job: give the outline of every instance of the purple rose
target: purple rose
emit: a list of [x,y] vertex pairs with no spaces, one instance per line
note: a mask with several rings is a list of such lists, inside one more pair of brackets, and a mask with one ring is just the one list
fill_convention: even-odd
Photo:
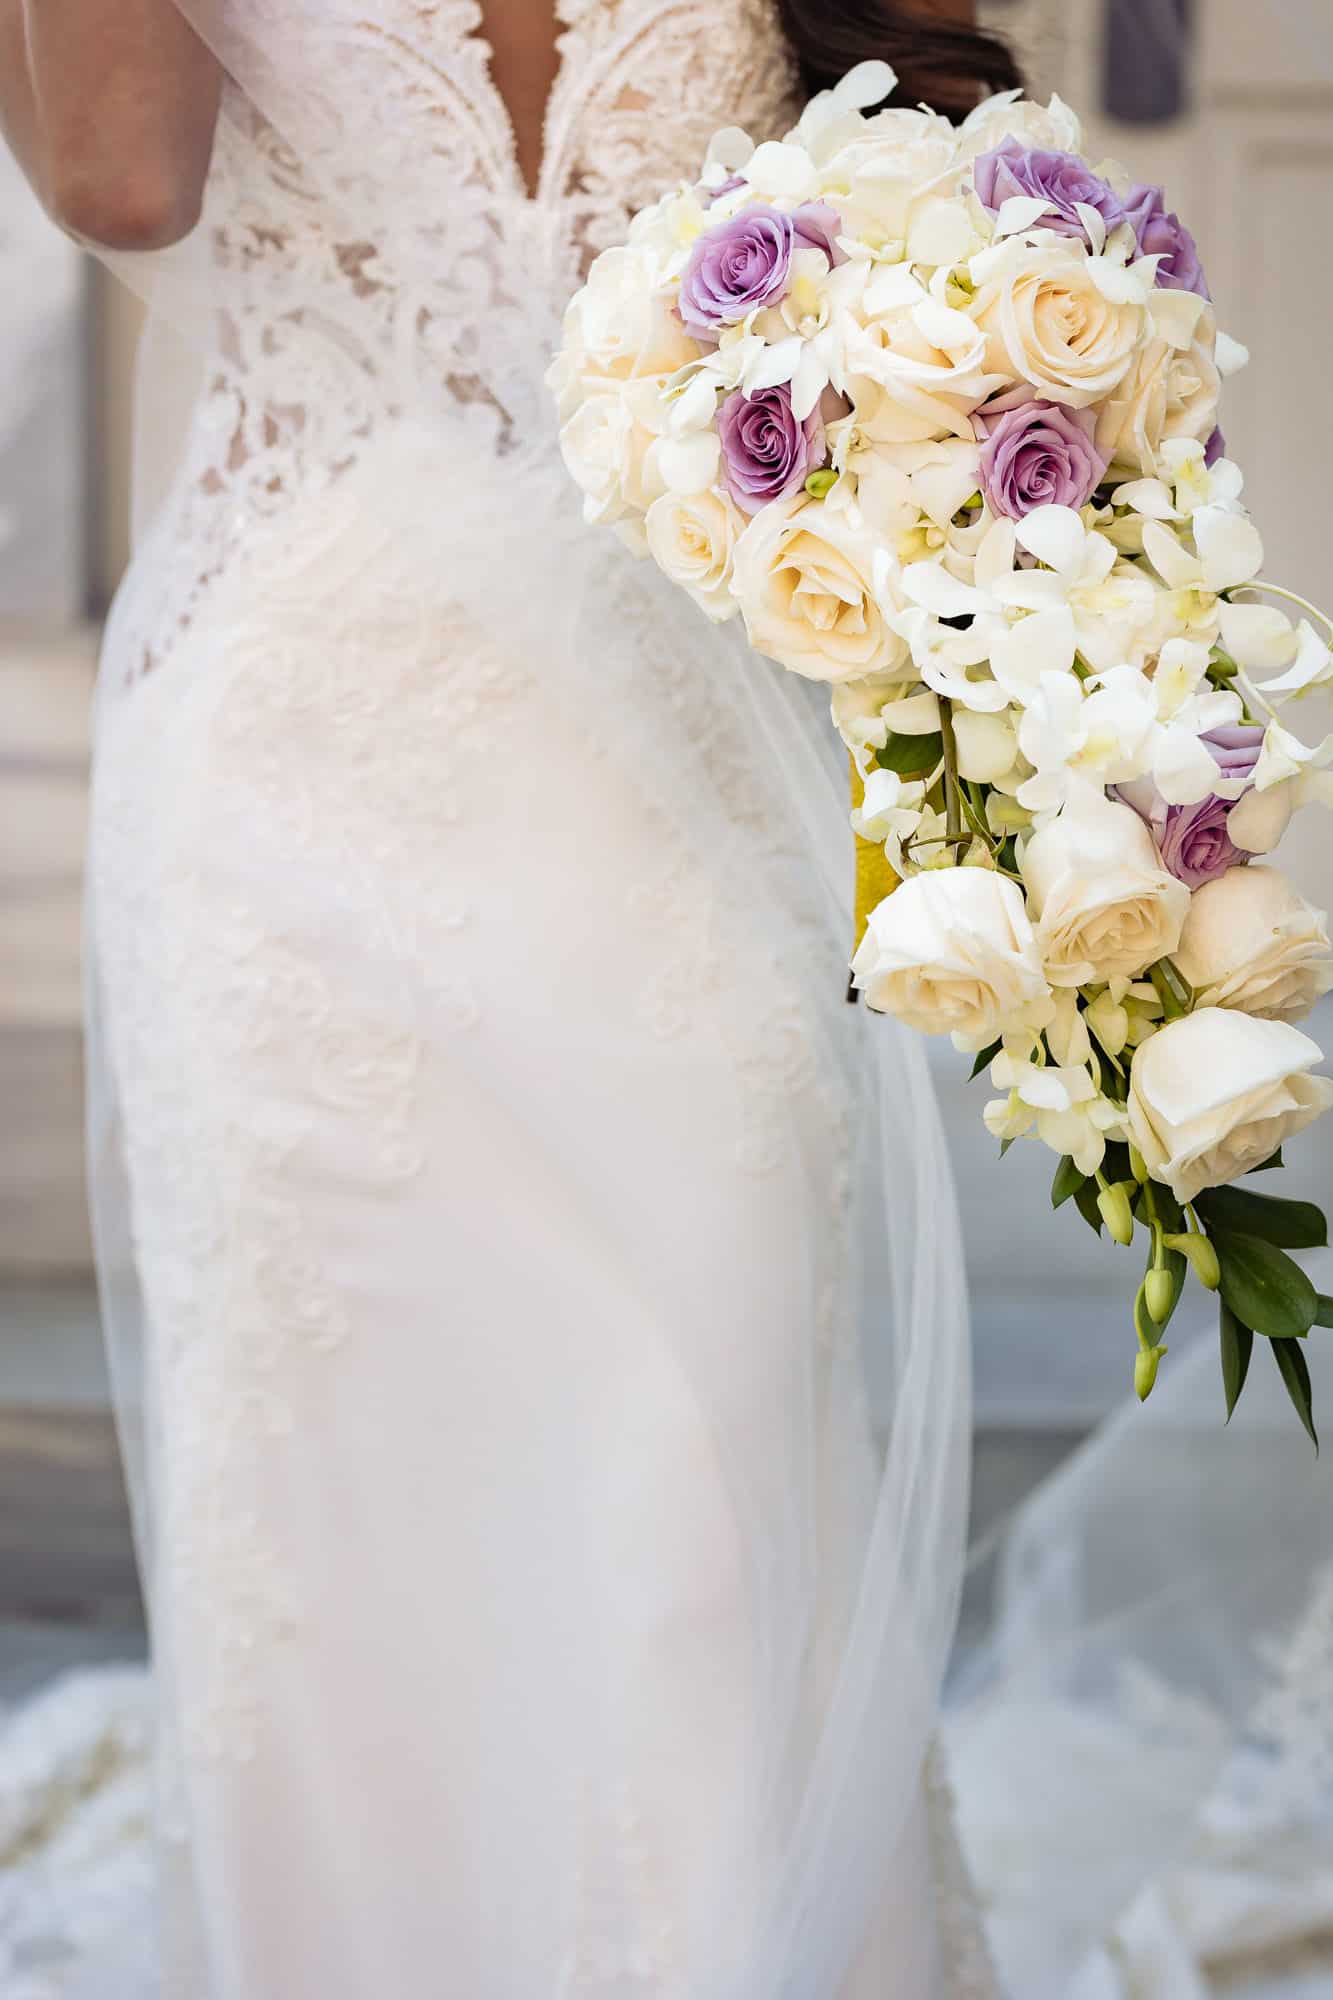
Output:
[[1159,255],[1156,279],[1158,287],[1190,291],[1205,299],[1211,299],[1192,234],[1175,213],[1166,210],[1164,189],[1137,183],[1126,202],[1126,215],[1134,227],[1141,255]]
[[984,441],[980,456],[980,487],[993,512],[1016,520],[1044,505],[1060,505],[1077,510],[1089,499],[1106,472],[1110,457],[1095,444],[1095,418],[1092,412],[1071,410],[1038,400],[1029,390],[1021,401],[1012,393],[973,413],[974,428]]
[[715,341],[720,327],[741,322],[751,311],[777,303],[788,290],[793,253],[800,248],[817,248],[827,256],[831,265],[841,261],[833,240],[842,228],[839,216],[824,203],[808,203],[787,212],[763,204],[748,207],[703,233],[696,241],[681,279],[678,309],[687,331],[698,340]]
[[[1165,868],[1192,890],[1251,860],[1251,853],[1236,846],[1229,837],[1228,821],[1236,801],[1213,794],[1190,805],[1168,805],[1148,780],[1117,788],[1118,796],[1135,808],[1151,827]],[[1248,779],[1257,763],[1264,737],[1261,725],[1237,724],[1220,727],[1202,737],[1225,779]]]
[[722,403],[717,419],[722,455],[723,482],[741,510],[753,514],[767,504],[793,493],[826,459],[824,424],[818,407],[801,423],[793,414],[790,386],[782,384],[746,396],[741,390],[733,393]]
[[1109,231],[1125,219],[1125,204],[1108,182],[1094,173],[1076,153],[1027,148],[1010,135],[999,147],[978,157],[973,168],[975,190],[984,207],[996,214],[1005,200],[1015,196],[1032,197],[1046,201],[1055,212],[1042,215],[1034,226],[1071,237],[1086,238],[1085,226],[1077,213],[1077,203],[1094,209],[1102,216]]

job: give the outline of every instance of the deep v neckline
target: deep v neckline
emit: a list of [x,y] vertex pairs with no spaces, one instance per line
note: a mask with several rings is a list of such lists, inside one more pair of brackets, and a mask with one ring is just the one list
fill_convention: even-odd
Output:
[[553,147],[554,117],[565,80],[568,29],[562,0],[553,0],[550,7],[551,51],[554,59],[540,120],[535,179],[530,182],[522,164],[519,127],[510,104],[497,79],[494,46],[486,21],[485,0],[472,0],[472,24],[465,33],[478,52],[485,87],[492,102],[497,122],[504,136],[506,156],[516,195],[529,204],[540,205],[545,197]]

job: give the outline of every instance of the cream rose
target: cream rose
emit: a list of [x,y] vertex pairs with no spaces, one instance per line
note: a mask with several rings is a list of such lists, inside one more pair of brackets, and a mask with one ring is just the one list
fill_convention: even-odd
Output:
[[1216,426],[1221,380],[1215,356],[1217,336],[1215,315],[1211,307],[1204,307],[1189,345],[1178,346],[1156,336],[1140,349],[1115,390],[1098,414],[1096,440],[1099,449],[1110,453],[1113,465],[1152,477],[1158,471],[1157,454],[1164,439],[1188,438],[1205,444]]
[[1188,347],[1174,352],[1169,372],[1167,409],[1163,433],[1165,438],[1187,438],[1206,444],[1216,426],[1221,392],[1221,375],[1216,357],[1217,333],[1215,314],[1210,306],[1201,317],[1196,337]]
[[1109,453],[1114,464],[1151,478],[1156,469],[1156,452],[1164,434],[1174,353],[1166,341],[1154,338],[1140,350],[1097,416],[1096,443],[1101,451]]
[[1133,977],[1176,948],[1190,903],[1189,890],[1163,867],[1149,830],[1136,812],[1089,787],[1079,790],[1059,816],[1031,836],[1020,863],[1047,977],[1054,987],[1074,987],[1090,982]]
[[1060,241],[1039,249],[1019,248],[980,289],[970,309],[987,336],[986,368],[1028,381],[1049,400],[1075,408],[1098,404],[1122,381],[1144,335],[1147,311],[1138,301],[1112,302],[1098,288],[1081,245]]
[[1024,100],[1013,102],[990,98],[971,112],[959,129],[959,150],[967,160],[1001,145],[1007,137],[1014,137],[1028,147],[1071,152],[1081,152],[1083,143],[1082,127],[1076,113],[1056,95],[1047,106]]
[[1306,1074],[1322,1056],[1316,1044],[1287,1022],[1254,1018],[1230,1009],[1204,1008],[1164,1026],[1136,1049],[1131,1068],[1128,1114],[1130,1136],[1154,1178],[1167,1184],[1180,1202],[1192,1201],[1202,1190],[1229,1182],[1263,1164],[1287,1138],[1305,1127],[1333,1103],[1333,1080]]
[[656,467],[658,436],[637,414],[645,384],[622,386],[608,383],[606,387],[587,396],[560,430],[560,446],[567,470],[584,493],[584,519],[593,524],[615,522],[628,511],[644,512],[663,491],[665,483]]
[[864,527],[853,528],[846,512],[831,512],[821,503],[802,496],[784,504],[774,504],[754,516],[738,540],[734,557],[733,584],[753,647],[786,668],[816,681],[841,682],[891,670],[907,658],[907,644],[892,630],[871,582],[878,543]]
[[870,1008],[892,1014],[920,1032],[952,1033],[958,1046],[978,1050],[1007,1030],[1021,1026],[1039,1003],[1047,1002],[1047,987],[1021,892],[1012,881],[984,867],[959,867],[934,870],[909,878],[875,909],[853,960],[853,975]]
[[588,368],[619,379],[669,373],[698,356],[699,349],[661,294],[660,276],[654,258],[643,249],[625,246],[606,250],[593,262],[585,284],[570,304],[565,323],[565,344]]
[[1306,902],[1278,870],[1264,866],[1235,866],[1194,893],[1174,960],[1194,990],[1200,1007],[1228,1007],[1265,1018],[1294,1021],[1307,1015],[1318,998],[1333,987],[1333,964],[1325,914]]
[[648,509],[645,526],[649,550],[669,580],[683,587],[712,620],[720,623],[734,615],[739,608],[729,589],[736,541],[746,519],[730,501],[713,490],[693,494],[666,493]]

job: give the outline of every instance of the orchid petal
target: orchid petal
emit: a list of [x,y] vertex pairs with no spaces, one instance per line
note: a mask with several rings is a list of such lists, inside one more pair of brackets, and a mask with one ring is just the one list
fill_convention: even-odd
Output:
[[1246,515],[1211,505],[1198,510],[1193,519],[1193,530],[1206,588],[1213,591],[1222,591],[1252,580],[1263,564],[1263,545],[1257,529]]
[[1065,575],[1077,575],[1084,557],[1088,538],[1081,517],[1072,509],[1061,506],[1046,506],[1034,510],[1015,524],[1016,539],[1023,548],[1053,569]]

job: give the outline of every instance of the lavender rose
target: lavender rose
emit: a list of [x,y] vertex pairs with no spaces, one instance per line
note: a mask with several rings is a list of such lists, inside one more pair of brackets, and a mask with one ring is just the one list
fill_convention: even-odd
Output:
[[1137,183],[1131,190],[1125,206],[1126,217],[1134,227],[1141,255],[1159,255],[1156,282],[1159,287],[1189,291],[1205,299],[1211,296],[1199,259],[1195,239],[1176,214],[1166,209],[1164,189]]
[[794,417],[790,386],[783,383],[748,396],[737,390],[722,403],[717,420],[724,484],[738,506],[749,515],[795,491],[826,459],[824,423],[817,407],[802,424]]
[[983,442],[980,458],[980,487],[993,512],[1016,520],[1046,504],[1079,509],[1090,497],[1106,472],[1110,457],[1096,446],[1094,412],[1067,409],[1038,399],[1029,391],[1012,393],[973,413],[974,428]]
[[[1229,835],[1229,816],[1238,802],[1213,794],[1191,805],[1168,805],[1148,780],[1117,788],[1118,796],[1140,813],[1154,833],[1164,866],[1175,878],[1194,890],[1252,859],[1250,853],[1234,844]],[[1225,780],[1248,779],[1257,762],[1265,735],[1262,726],[1233,723],[1206,733],[1200,740],[1207,745]]]
[[703,233],[696,241],[681,279],[678,309],[688,332],[697,339],[715,342],[719,327],[743,321],[751,311],[777,303],[788,290],[793,253],[800,248],[820,249],[833,265],[841,260],[834,241],[841,228],[840,217],[826,204],[815,202],[785,212],[762,203],[748,207]]
[[1084,223],[1077,214],[1077,203],[1094,209],[1104,218],[1108,232],[1125,219],[1125,204],[1107,181],[1093,172],[1076,153],[1026,148],[1011,135],[997,148],[978,157],[974,164],[974,188],[984,207],[996,214],[1005,200],[1018,195],[1045,200],[1054,211],[1041,216],[1035,226],[1066,236],[1086,238]]

